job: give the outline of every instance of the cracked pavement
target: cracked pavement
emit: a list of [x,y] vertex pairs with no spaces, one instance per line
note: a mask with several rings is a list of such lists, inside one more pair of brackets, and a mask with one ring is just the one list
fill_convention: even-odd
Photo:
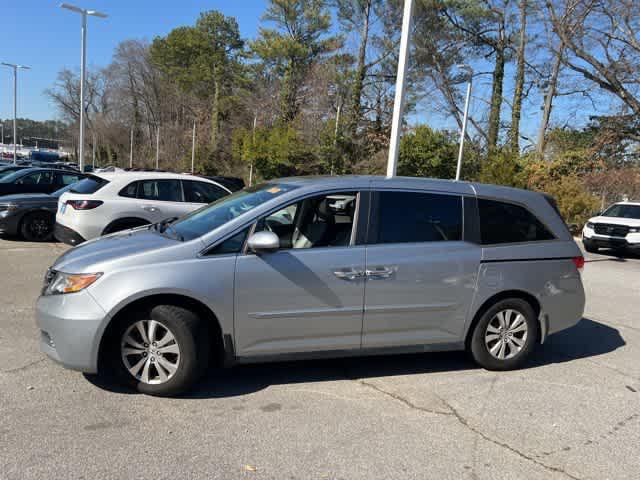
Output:
[[367,479],[375,478],[538,479],[637,479],[640,461],[640,259],[619,259],[606,255],[590,255],[583,276],[587,293],[585,319],[572,329],[550,337],[524,369],[512,372],[489,372],[475,367],[462,352],[243,366],[209,375],[196,391],[184,398],[159,399],[122,391],[96,378],[65,370],[43,358],[38,349],[33,307],[45,269],[66,247],[56,244],[31,244],[0,239],[0,274],[3,284],[0,311],[0,479],[57,478],[134,478]]

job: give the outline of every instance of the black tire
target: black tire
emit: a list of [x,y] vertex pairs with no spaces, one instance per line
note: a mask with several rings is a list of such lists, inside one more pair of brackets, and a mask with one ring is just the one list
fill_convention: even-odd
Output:
[[[520,368],[534,349],[539,337],[539,323],[534,310],[528,302],[519,298],[512,298],[499,301],[486,310],[474,327],[469,346],[470,353],[475,361],[484,368],[490,370],[510,370]],[[512,310],[522,314],[527,325],[526,334],[522,347],[512,358],[498,359],[489,351],[489,347],[485,340],[485,336],[489,323],[493,321],[497,314],[506,310]],[[490,345],[495,347],[495,342]]]
[[53,236],[54,222],[55,218],[50,212],[38,211],[25,215],[20,224],[20,231],[21,235],[25,240],[33,242],[42,242],[51,240]]
[[[185,308],[171,305],[161,305],[150,308],[139,310],[126,315],[126,319],[120,322],[110,336],[108,350],[102,366],[115,375],[116,379],[142,393],[157,396],[171,396],[179,394],[188,390],[198,381],[208,366],[210,357],[210,342],[206,322],[199,318],[197,314]],[[136,377],[126,368],[122,351],[124,336],[140,320],[154,320],[160,323],[163,328],[171,332],[179,349],[179,360],[175,371],[164,383],[147,383]],[[158,373],[157,366],[151,363],[148,371]],[[142,357],[133,357],[132,364]],[[151,360],[151,352],[146,355]]]

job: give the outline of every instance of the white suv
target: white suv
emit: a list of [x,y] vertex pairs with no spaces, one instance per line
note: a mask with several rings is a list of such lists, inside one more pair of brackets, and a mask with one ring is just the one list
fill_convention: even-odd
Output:
[[600,247],[640,252],[640,203],[628,202],[620,202],[612,205],[598,216],[589,219],[583,230],[583,245],[588,252],[596,253]]
[[81,181],[60,197],[58,205],[54,235],[59,241],[73,245],[111,233],[182,216],[202,206],[230,194],[230,190],[212,180],[189,175],[158,172],[113,172],[94,174]]

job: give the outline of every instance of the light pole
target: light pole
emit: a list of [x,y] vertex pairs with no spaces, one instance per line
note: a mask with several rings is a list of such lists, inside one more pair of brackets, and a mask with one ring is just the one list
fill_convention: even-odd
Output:
[[17,163],[17,69],[30,69],[30,67],[24,65],[14,64],[3,62],[1,64],[13,69],[14,103],[13,108],[14,106],[13,135],[13,143],[14,147],[13,158],[14,164]]
[[157,128],[156,143],[156,170],[159,170],[159,159],[160,139],[160,128],[159,124]]
[[409,37],[412,28],[414,0],[404,0],[404,8],[397,74],[394,105],[387,171],[387,179],[396,176],[399,151],[399,146],[403,113],[404,112],[405,88],[405,79],[407,72],[408,63]]
[[79,158],[79,163],[80,171],[84,171],[84,117],[85,111],[84,90],[84,86],[86,78],[86,42],[87,16],[93,16],[101,18],[107,18],[106,14],[93,10],[84,9],[67,3],[61,3],[60,7],[82,15],[81,28],[81,60],[80,83],[80,107]]
[[191,163],[191,172],[192,176],[194,174],[195,160],[196,134],[196,121],[194,119],[193,125],[192,138],[192,142]]
[[460,137],[459,148],[456,172],[456,181],[460,180],[462,159],[463,155],[464,142],[468,117],[468,113],[472,86],[473,69],[468,65],[462,64],[457,66],[458,68],[467,72],[468,77],[466,95],[463,117],[461,132]]
[[2,124],[4,123],[0,124],[1,132],[2,132],[1,137],[1,142],[4,146],[4,124]]

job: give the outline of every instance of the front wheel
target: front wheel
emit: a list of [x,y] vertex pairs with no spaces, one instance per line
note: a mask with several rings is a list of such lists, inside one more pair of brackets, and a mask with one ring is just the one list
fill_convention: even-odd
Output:
[[533,350],[538,339],[539,325],[534,311],[529,303],[522,299],[513,298],[499,301],[486,311],[477,323],[471,337],[470,351],[475,361],[481,366],[489,370],[509,370],[519,368],[526,360]]
[[160,305],[147,310],[137,312],[130,320],[122,322],[118,327],[112,341],[109,363],[114,366],[117,374],[121,380],[143,393],[160,396],[176,395],[189,389],[197,381],[208,366],[209,356],[209,341],[205,323],[193,312],[184,308],[170,305]]

